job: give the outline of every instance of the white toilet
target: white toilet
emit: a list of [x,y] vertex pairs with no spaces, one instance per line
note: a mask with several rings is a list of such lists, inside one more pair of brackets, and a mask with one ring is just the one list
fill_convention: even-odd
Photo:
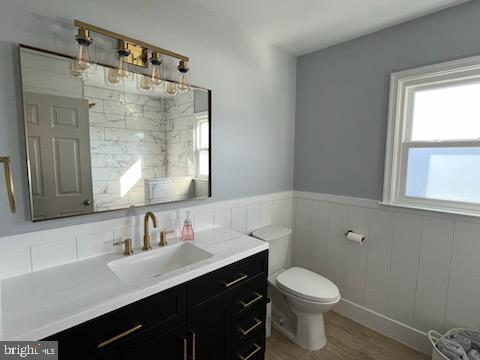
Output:
[[292,231],[288,228],[279,226],[269,226],[251,232],[253,237],[269,242],[269,267],[268,271],[269,295],[272,301],[272,325],[304,349],[317,350],[325,346],[326,342],[323,314],[331,309],[340,299],[340,292],[336,285],[324,277],[309,270],[298,267],[288,268],[290,240]]

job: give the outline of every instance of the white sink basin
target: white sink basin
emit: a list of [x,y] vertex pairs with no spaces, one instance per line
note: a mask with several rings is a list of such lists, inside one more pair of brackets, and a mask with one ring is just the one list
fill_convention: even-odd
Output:
[[126,284],[136,284],[150,281],[158,277],[183,268],[207,259],[214,255],[193,245],[188,243],[177,243],[161,248],[109,262],[108,265],[113,272]]

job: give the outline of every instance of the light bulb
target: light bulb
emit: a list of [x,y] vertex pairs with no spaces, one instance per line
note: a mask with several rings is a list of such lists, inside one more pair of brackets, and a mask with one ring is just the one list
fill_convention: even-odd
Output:
[[77,78],[81,78],[84,74],[85,70],[80,67],[76,59],[71,62],[71,66],[70,68],[72,77]]
[[158,86],[159,84],[160,86],[162,82],[160,65],[153,65],[151,78],[153,85]]
[[128,58],[131,54],[129,49],[128,48],[128,43],[124,41],[120,40],[119,43],[118,47],[114,52],[114,61],[116,62],[116,66],[117,70],[119,76],[124,79],[128,77],[130,74],[128,60]]
[[178,88],[180,92],[185,92],[189,90],[190,88],[188,73],[180,73],[178,84]]
[[93,41],[88,30],[79,28],[78,33],[75,38],[77,46],[77,56],[73,59],[70,70],[73,77],[78,78],[82,77],[91,66],[89,49],[88,48]]
[[141,89],[147,91],[151,90],[153,87],[153,79],[149,76],[145,75],[141,75],[141,79],[140,84]]
[[122,79],[122,77],[120,76],[117,68],[109,68],[108,73],[108,80],[111,84],[116,85],[118,85]]
[[166,87],[166,91],[167,95],[171,96],[175,96],[177,94],[178,90],[178,88],[177,83],[169,81],[167,81]]
[[119,61],[117,69],[118,73],[121,78],[127,78],[130,74],[130,72],[128,68],[128,63],[125,61],[127,56],[119,55]]
[[78,44],[78,54],[76,59],[77,67],[80,69],[84,70],[88,70],[89,69],[91,65],[90,60],[90,56],[88,48],[88,45],[82,44]]
[[189,68],[188,61],[184,60],[180,60],[178,67],[177,66],[178,72],[178,90],[181,92],[185,92],[189,90],[190,89],[189,72]]
[[156,52],[153,52],[150,61],[152,65],[152,74],[151,72],[152,81],[153,85],[157,86],[162,84],[162,76],[161,67],[162,61],[160,53]]

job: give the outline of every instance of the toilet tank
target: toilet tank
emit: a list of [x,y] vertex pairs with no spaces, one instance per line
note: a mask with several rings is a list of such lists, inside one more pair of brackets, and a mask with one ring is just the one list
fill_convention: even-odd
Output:
[[253,231],[251,234],[254,237],[269,243],[269,260],[268,271],[269,275],[284,268],[288,267],[289,263],[289,253],[290,241],[292,230],[286,227],[275,225],[262,228]]

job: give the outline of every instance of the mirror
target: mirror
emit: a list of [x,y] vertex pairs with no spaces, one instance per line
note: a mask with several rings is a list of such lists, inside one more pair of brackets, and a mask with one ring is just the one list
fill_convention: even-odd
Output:
[[144,75],[132,72],[128,78],[115,85],[109,82],[108,73],[109,67],[97,64],[87,78],[73,78],[70,73],[71,58],[22,46],[20,53],[24,106],[27,159],[32,217],[34,221],[186,200],[206,198],[211,196],[210,137],[210,90],[194,87],[187,91],[173,96],[167,94],[165,82],[147,91],[142,89]]

